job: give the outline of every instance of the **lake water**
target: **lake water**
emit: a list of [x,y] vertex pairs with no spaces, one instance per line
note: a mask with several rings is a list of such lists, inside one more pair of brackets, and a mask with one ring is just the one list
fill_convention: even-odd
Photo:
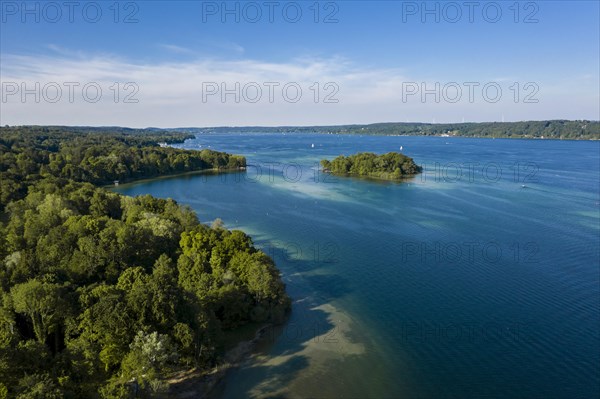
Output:
[[[220,395],[226,398],[261,397],[429,398],[500,397],[576,398],[600,396],[600,237],[600,142],[329,135],[237,134],[204,134],[180,146],[189,149],[209,148],[247,156],[248,171],[215,176],[193,175],[147,181],[119,187],[117,191],[130,195],[147,194],[173,198],[194,208],[203,222],[221,218],[228,228],[244,229],[277,262],[294,302],[290,320],[283,328],[270,332],[258,351],[240,368],[230,373]],[[382,153],[401,149],[425,169],[424,174],[402,184],[350,178],[333,178],[318,172],[318,160],[363,151]]]

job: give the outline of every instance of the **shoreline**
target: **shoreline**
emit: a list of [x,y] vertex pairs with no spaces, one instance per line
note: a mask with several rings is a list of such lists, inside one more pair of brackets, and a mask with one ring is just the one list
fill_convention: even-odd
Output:
[[178,173],[172,174],[160,175],[152,177],[143,177],[138,179],[134,179],[121,182],[120,181],[118,185],[112,184],[99,185],[98,187],[107,189],[130,186],[139,183],[148,183],[152,181],[166,179],[181,177],[191,175],[200,175],[204,174],[213,175],[217,175],[227,173],[232,173],[243,172],[247,169],[240,167],[238,168],[234,168],[220,169],[214,168],[197,170]]
[[175,375],[165,380],[170,385],[166,397],[179,399],[194,398],[198,397],[205,398],[211,398],[219,386],[223,383],[228,372],[240,366],[247,356],[255,350],[258,344],[265,335],[268,329],[275,327],[271,322],[258,328],[255,333],[253,339],[240,341],[236,345],[225,352],[221,362],[209,370],[199,370],[195,368],[177,372]]
[[[253,338],[239,341],[232,347],[224,351],[221,361],[210,369],[200,369],[194,368],[177,371],[163,380],[168,384],[168,391],[159,397],[184,399],[200,397],[205,398],[214,397],[216,390],[224,381],[229,371],[240,366],[247,356],[255,350],[258,344],[264,337],[269,328],[276,327],[271,322],[258,327],[255,331]],[[122,187],[128,187],[138,184],[145,184],[156,181],[187,176],[204,175],[215,175],[245,172],[246,167],[220,169],[214,168],[191,171],[130,180],[113,184],[97,186],[111,191]]]
[[322,170],[322,173],[330,175],[336,177],[351,178],[371,181],[381,183],[385,182],[394,183],[405,183],[409,182],[413,180],[423,172],[421,172],[416,174],[406,175],[398,179],[391,179],[380,177],[375,176],[363,175],[348,173],[338,173]]

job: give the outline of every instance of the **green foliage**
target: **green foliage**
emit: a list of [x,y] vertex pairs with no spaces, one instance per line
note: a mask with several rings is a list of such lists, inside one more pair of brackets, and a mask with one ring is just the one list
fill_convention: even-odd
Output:
[[131,398],[135,397],[134,394],[134,389],[131,384],[127,384],[122,382],[118,380],[110,380],[107,384],[103,386],[99,389],[100,397],[104,399],[118,399]]
[[[208,169],[238,169],[246,166],[245,157],[210,150],[192,151],[160,146],[159,143],[177,143],[194,136],[187,134],[156,130],[140,131],[116,128],[108,130],[88,128],[42,127],[0,127],[0,180],[2,187],[0,198],[0,212],[10,201],[23,198],[27,193],[27,188],[30,184],[43,178],[52,177],[96,184],[112,184],[115,180],[122,181]],[[109,215],[117,217],[116,195],[104,192],[89,202],[93,215]]]
[[123,132],[103,136],[92,129],[83,134],[56,128],[1,128],[0,133],[0,176],[2,180],[2,211],[0,215],[0,397],[38,398],[95,397],[117,398],[153,395],[166,390],[165,374],[179,367],[207,367],[215,364],[222,331],[256,320],[280,321],[290,304],[278,272],[270,258],[255,248],[249,236],[239,231],[227,231],[220,222],[211,227],[200,224],[194,212],[170,199],[160,199],[150,196],[126,197],[89,184],[109,182],[117,175],[135,178],[190,169],[238,167],[245,164],[244,158],[207,150],[192,152],[155,146],[157,141],[173,141],[188,136],[182,134]]
[[56,332],[62,319],[67,313],[67,304],[61,299],[61,287],[56,284],[48,283],[35,280],[29,280],[28,282],[16,285],[11,288],[12,301],[15,313],[20,313],[28,316],[32,324],[35,336],[39,342],[44,343],[49,333]]
[[134,379],[144,386],[154,380],[164,371],[169,363],[173,363],[177,361],[178,356],[175,345],[174,347],[169,336],[153,332],[147,334],[139,330],[130,346],[130,351],[123,360],[122,369],[125,379]]
[[17,389],[18,393],[16,397],[18,399],[62,399],[64,396],[60,389],[50,376],[45,373],[43,374],[39,374],[27,375],[22,378]]
[[397,180],[420,173],[422,169],[420,166],[416,165],[413,159],[399,153],[392,152],[382,155],[377,155],[373,153],[359,153],[347,157],[343,156],[339,156],[332,161],[326,160],[320,161],[324,171],[341,175],[355,175],[390,180]]

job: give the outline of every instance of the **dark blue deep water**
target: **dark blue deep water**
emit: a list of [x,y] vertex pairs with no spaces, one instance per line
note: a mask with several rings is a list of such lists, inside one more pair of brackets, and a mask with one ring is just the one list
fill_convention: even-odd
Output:
[[[274,257],[295,303],[287,325],[270,333],[258,350],[242,367],[230,373],[219,395],[228,398],[257,397],[453,398],[482,397],[596,398],[600,396],[600,193],[600,142],[332,135],[234,134],[205,134],[181,146],[189,149],[209,148],[247,156],[249,166],[246,172],[214,176],[192,175],[147,181],[117,188],[127,195],[147,194],[173,198],[194,208],[203,222],[221,218],[228,228],[244,229],[258,245]],[[424,174],[402,184],[322,175],[316,166],[320,159],[366,151],[380,153],[400,150],[425,168]]]

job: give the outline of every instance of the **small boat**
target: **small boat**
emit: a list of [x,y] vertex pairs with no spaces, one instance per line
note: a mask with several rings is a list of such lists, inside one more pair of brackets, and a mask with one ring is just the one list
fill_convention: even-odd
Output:
[[311,148],[314,148],[316,146],[313,144],[311,144]]
[[403,146],[400,146],[400,150],[403,150]]

